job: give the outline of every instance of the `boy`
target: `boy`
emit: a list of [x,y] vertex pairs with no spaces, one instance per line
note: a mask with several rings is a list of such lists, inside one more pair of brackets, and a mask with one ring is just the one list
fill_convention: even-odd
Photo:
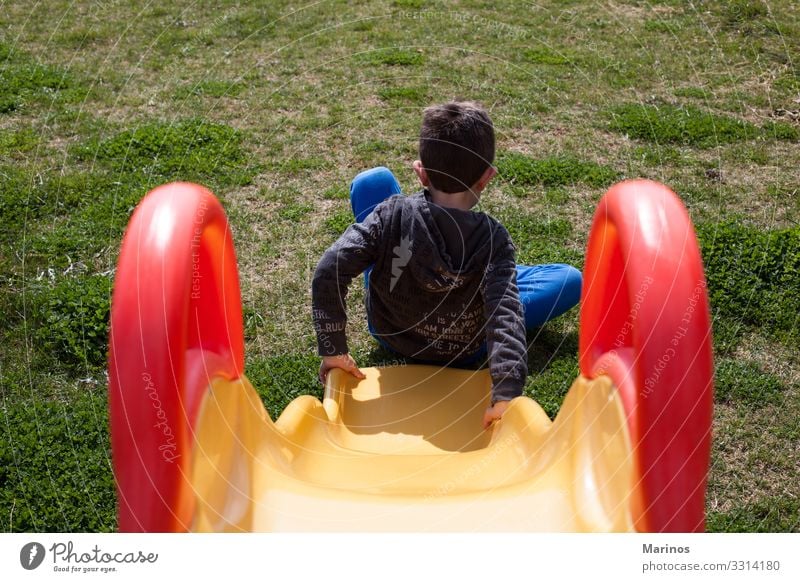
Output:
[[345,298],[350,281],[364,271],[369,331],[383,347],[400,355],[423,363],[464,367],[479,363],[487,354],[492,382],[491,406],[484,413],[484,429],[501,417],[510,400],[522,394],[527,371],[525,332],[568,310],[580,300],[581,273],[567,265],[515,266],[515,250],[507,230],[487,214],[470,210],[478,203],[482,191],[497,172],[493,166],[495,139],[492,123],[486,111],[473,102],[452,102],[425,109],[419,143],[419,159],[412,164],[424,190],[411,196],[402,196],[396,178],[384,167],[361,172],[351,184],[351,201],[356,221],[322,256],[312,282],[313,319],[322,362],[319,375],[322,382],[334,366],[364,378],[347,349]]

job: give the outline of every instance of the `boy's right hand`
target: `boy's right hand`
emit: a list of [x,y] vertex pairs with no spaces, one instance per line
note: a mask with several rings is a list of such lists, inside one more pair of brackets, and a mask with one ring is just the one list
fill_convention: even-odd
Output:
[[365,375],[361,372],[352,356],[348,354],[343,354],[334,356],[324,356],[320,365],[319,376],[320,382],[324,384],[329,371],[334,368],[340,368],[351,374],[359,379],[364,379]]

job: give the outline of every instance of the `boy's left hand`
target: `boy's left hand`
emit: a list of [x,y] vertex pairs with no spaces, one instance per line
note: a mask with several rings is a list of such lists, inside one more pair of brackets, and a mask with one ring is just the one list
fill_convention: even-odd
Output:
[[486,429],[490,427],[495,421],[501,418],[511,401],[498,401],[492,406],[486,409],[483,419],[483,428]]

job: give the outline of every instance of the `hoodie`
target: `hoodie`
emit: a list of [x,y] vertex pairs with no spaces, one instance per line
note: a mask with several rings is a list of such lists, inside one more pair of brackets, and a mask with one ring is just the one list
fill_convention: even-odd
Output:
[[485,343],[492,380],[492,401],[509,400],[521,394],[527,372],[525,330],[516,279],[515,249],[507,231],[499,222],[484,213],[447,208],[433,204],[426,190],[410,196],[395,195],[380,203],[363,222],[351,225],[320,259],[312,283],[312,312],[319,353],[323,357],[347,353],[345,299],[350,280],[371,267],[366,302],[371,331],[386,346],[403,356],[428,363],[451,365],[477,357]]

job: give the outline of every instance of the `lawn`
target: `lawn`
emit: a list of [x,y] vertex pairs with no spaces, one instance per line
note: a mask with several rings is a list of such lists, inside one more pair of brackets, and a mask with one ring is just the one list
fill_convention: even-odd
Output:
[[[707,510],[710,531],[800,531],[800,67],[800,10],[793,0],[602,1],[426,1],[214,2],[165,1],[156,3],[47,1],[0,3],[0,527],[0,531],[114,531],[115,501],[110,460],[105,369],[109,298],[122,231],[139,199],[153,186],[175,179],[203,182],[219,196],[231,220],[242,280],[248,374],[274,418],[294,396],[320,393],[310,316],[310,280],[318,257],[350,221],[348,182],[362,169],[386,164],[409,193],[417,187],[412,170],[422,107],[453,98],[475,99],[488,106],[497,130],[499,175],[484,195],[482,208],[508,225],[522,262],[568,262],[582,268],[588,227],[595,204],[608,186],[623,177],[646,177],[665,182],[681,196],[698,230],[712,301],[717,382],[713,451]],[[553,416],[577,371],[577,311],[552,322],[530,338],[530,375],[526,390]],[[386,357],[367,334],[360,285],[351,289],[349,338],[361,365],[379,364]]]

